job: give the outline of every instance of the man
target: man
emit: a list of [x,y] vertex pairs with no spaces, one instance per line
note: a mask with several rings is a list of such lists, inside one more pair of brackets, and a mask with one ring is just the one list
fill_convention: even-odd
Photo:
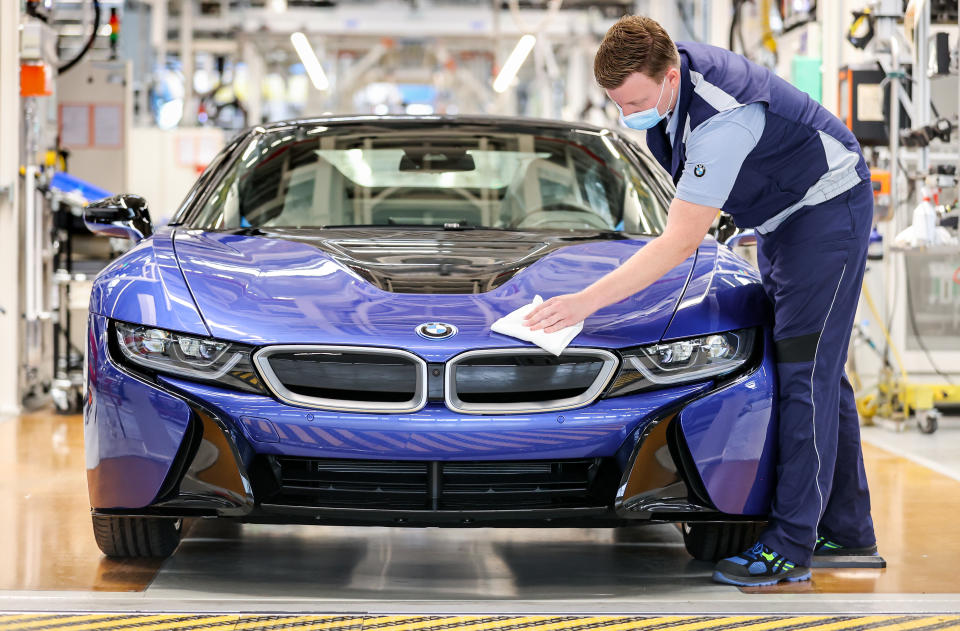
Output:
[[758,234],[758,261],[765,291],[773,304],[779,394],[778,479],[766,529],[752,548],[718,563],[713,579],[736,585],[764,585],[809,579],[813,554],[877,554],[868,490],[863,466],[854,394],[843,370],[864,271],[873,206],[869,172],[855,138],[835,116],[775,74],[729,51],[699,43],[674,43],[658,23],[642,16],[622,17],[607,33],[594,60],[595,78],[621,111],[621,122],[634,129],[647,129],[647,146],[678,185],[664,231],[616,269],[578,293],[551,297],[528,315],[526,325],[551,332],[578,323],[597,310],[644,289],[695,252],[720,209],[730,214],[740,228],[755,228]]

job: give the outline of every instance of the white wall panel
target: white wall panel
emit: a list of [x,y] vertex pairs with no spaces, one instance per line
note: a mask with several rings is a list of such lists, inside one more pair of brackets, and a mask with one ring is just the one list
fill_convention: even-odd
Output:
[[4,361],[0,362],[0,414],[19,412],[19,372],[17,359],[20,355],[19,316],[20,309],[19,238],[18,203],[16,192],[20,142],[19,125],[19,85],[18,46],[19,2],[0,2],[0,188],[12,186],[13,196],[0,194],[0,306],[6,312],[0,313],[0,346],[3,350]]

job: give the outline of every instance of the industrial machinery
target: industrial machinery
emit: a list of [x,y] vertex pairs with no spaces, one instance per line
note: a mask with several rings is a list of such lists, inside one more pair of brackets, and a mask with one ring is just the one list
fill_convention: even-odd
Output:
[[[960,364],[955,358],[960,348],[960,239],[957,232],[958,167],[960,160],[956,130],[960,87],[957,74],[958,47],[945,32],[932,32],[938,23],[957,24],[956,2],[911,1],[905,9],[900,0],[879,0],[856,11],[847,39],[852,45],[866,50],[878,59],[877,65],[842,68],[839,79],[839,112],[864,147],[872,168],[879,237],[887,243],[881,262],[872,262],[863,293],[870,317],[857,325],[849,370],[857,391],[859,412],[867,424],[883,418],[901,430],[906,421],[914,421],[923,433],[936,432],[942,408],[960,404]],[[864,358],[856,352],[865,345],[879,361],[876,382],[867,383]]]

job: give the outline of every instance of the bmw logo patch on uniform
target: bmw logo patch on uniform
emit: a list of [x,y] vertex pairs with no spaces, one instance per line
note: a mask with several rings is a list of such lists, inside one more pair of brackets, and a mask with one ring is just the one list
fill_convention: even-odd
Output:
[[702,164],[697,164],[694,169],[694,174],[698,177],[702,177],[705,173],[705,166]]
[[437,340],[449,338],[456,334],[459,330],[453,325],[440,322],[429,322],[418,325],[416,329],[417,334],[426,339]]

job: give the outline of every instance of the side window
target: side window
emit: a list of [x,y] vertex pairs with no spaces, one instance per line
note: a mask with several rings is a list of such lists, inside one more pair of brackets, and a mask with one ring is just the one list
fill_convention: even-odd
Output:
[[229,219],[235,218],[238,213],[237,202],[238,196],[235,184],[235,177],[236,171],[234,170],[221,180],[215,189],[205,201],[198,218],[198,225],[212,229],[221,229],[227,226],[234,226],[239,225]]
[[[665,229],[669,199],[665,196],[672,196],[673,186],[669,179],[651,171],[660,168],[652,159],[647,159],[640,149],[625,141],[622,145],[628,148],[627,155],[633,159],[629,161],[627,184],[625,188],[624,207],[624,231],[646,234],[660,234]],[[663,181],[663,187],[658,186],[658,180]]]
[[184,221],[188,210],[218,172],[228,156],[232,154],[240,140],[238,139],[229,144],[215,156],[213,160],[207,166],[191,188],[181,204],[170,223],[179,223]]
[[666,212],[661,203],[653,193],[648,184],[635,173],[631,171],[631,176],[625,190],[624,208],[625,224],[624,229],[628,232],[636,232],[646,234],[658,234],[662,232],[666,223]]

